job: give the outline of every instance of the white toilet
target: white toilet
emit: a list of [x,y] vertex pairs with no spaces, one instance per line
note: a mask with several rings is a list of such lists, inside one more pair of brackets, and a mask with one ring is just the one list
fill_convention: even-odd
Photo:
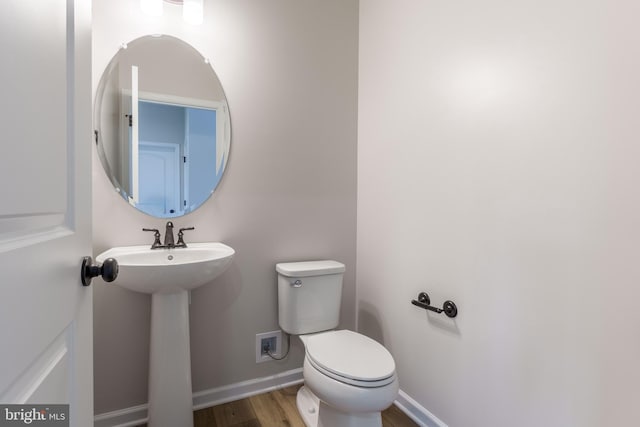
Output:
[[381,411],[390,406],[396,398],[399,387],[393,357],[381,344],[361,334],[346,330],[332,330],[338,326],[342,291],[342,282],[345,265],[335,260],[277,263],[278,282],[279,326],[286,332],[300,337],[305,347],[303,374],[305,385],[297,393],[297,407],[307,427],[382,427]]

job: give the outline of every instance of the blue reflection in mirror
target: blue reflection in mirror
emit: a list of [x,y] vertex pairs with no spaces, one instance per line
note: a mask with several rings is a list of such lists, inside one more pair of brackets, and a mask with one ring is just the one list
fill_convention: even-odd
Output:
[[137,208],[150,215],[161,218],[175,217],[187,213],[201,205],[218,185],[224,168],[216,168],[216,110],[203,108],[169,104],[152,101],[139,100],[139,191]]

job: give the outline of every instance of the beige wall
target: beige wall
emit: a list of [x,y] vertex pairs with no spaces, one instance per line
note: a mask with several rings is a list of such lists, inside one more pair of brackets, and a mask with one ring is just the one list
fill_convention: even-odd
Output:
[[[357,284],[359,329],[385,342],[397,361],[401,389],[451,427],[592,427],[637,425],[640,418],[640,309],[640,263],[638,257],[640,207],[638,121],[640,114],[638,2],[510,1],[367,0],[360,2],[359,74]],[[454,320],[418,309],[409,303],[424,289],[438,306],[448,298],[457,302],[461,314]]]
[[[232,143],[229,163],[221,184],[213,198],[192,214],[174,221],[177,227],[196,226],[186,241],[222,241],[237,250],[233,265],[223,276],[193,292],[191,310],[191,342],[194,392],[298,368],[303,363],[300,343],[294,339],[294,349],[286,362],[255,363],[255,334],[278,329],[275,263],[282,261],[331,258],[347,264],[341,327],[355,326],[355,272],[357,61],[357,1],[302,2],[295,0],[219,0],[205,2],[205,24],[196,28],[183,24],[177,7],[165,3],[165,16],[157,20],[140,14],[137,0],[94,0],[93,77],[95,88],[106,65],[122,43],[146,34],[165,33],[184,39],[209,58],[226,91],[232,119]],[[150,297],[123,290],[112,284],[95,283],[95,410],[97,414],[146,403]],[[126,205],[113,190],[94,152],[93,177],[94,201],[94,254],[112,246],[151,243],[153,237],[141,231],[142,227],[163,227],[164,222],[147,216]]]

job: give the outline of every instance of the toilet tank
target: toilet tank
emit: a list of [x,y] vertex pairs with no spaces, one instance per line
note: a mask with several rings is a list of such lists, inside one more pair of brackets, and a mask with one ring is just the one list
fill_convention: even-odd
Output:
[[318,332],[333,329],[338,326],[341,301],[343,274],[345,270],[344,264],[330,260],[315,261],[280,263],[275,266],[278,274],[278,299],[279,321],[280,328],[289,334],[298,335]]

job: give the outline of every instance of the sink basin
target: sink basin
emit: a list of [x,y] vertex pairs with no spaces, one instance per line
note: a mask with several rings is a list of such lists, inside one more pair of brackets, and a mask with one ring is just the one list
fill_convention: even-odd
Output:
[[130,290],[151,294],[158,293],[165,294],[191,290],[209,282],[226,270],[230,264],[235,252],[232,248],[221,243],[190,243],[187,248],[157,249],[150,249],[149,245],[139,246],[115,247],[104,252],[96,257],[96,261],[101,263],[108,258],[115,258],[119,265],[119,273],[117,278],[113,283]]

